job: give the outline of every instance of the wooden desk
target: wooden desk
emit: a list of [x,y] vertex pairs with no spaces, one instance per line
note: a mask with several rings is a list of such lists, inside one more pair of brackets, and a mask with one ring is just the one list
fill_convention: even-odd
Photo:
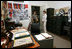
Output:
[[[31,34],[31,36],[35,44],[33,46],[25,47],[28,48],[36,48],[40,47],[39,43],[35,41],[35,40]],[[11,43],[10,41],[7,48],[14,48],[12,46],[13,44],[13,40]],[[5,45],[3,45],[2,48],[5,48]]]
[[[40,47],[39,43],[37,42],[36,41],[31,34],[32,40],[33,40],[35,44],[33,46],[25,47],[28,48],[36,48]],[[26,28],[22,27],[22,28],[28,30]],[[16,27],[16,29],[17,29],[17,28]]]
[[[33,46],[25,47],[28,48],[36,48],[40,47],[39,43],[37,42],[36,41],[32,35],[30,34],[32,38],[32,40],[33,40],[35,44]],[[13,48],[13,41],[11,42],[9,42],[7,46],[7,48]],[[5,48],[6,45],[3,45],[2,48]]]

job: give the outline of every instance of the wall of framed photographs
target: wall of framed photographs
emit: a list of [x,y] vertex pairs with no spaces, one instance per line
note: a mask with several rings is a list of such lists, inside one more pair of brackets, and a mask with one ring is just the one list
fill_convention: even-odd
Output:
[[29,24],[31,21],[30,22],[29,9],[29,5],[28,1],[19,2],[13,1],[7,1],[7,6],[9,7],[7,7],[9,12],[8,17],[13,19],[11,20],[14,21],[17,23],[19,22],[23,24],[21,25],[27,29],[29,25]]
[[8,9],[9,13],[8,17],[11,18],[16,21],[25,20],[29,19],[28,14],[28,4],[21,3],[17,2],[19,3],[12,2],[8,2]]

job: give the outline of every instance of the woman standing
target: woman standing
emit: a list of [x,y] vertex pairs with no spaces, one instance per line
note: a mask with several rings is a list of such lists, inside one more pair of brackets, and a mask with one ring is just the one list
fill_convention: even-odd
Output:
[[46,33],[46,28],[47,16],[46,11],[44,9],[43,14],[44,14],[42,20],[44,28],[44,32]]

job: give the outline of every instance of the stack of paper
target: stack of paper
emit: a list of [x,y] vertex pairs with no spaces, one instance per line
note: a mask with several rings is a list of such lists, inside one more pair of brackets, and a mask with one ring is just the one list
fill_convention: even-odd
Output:
[[39,40],[44,40],[46,38],[40,34],[39,35],[35,35],[35,37]]
[[39,40],[43,40],[47,38],[51,38],[52,36],[47,33],[42,33],[38,35],[35,35],[35,37]]
[[48,38],[53,37],[47,33],[41,33],[45,38]]
[[26,45],[34,42],[32,40],[30,37],[26,37],[24,38],[17,39],[13,42],[15,42],[14,44],[14,48],[15,47],[23,45]]

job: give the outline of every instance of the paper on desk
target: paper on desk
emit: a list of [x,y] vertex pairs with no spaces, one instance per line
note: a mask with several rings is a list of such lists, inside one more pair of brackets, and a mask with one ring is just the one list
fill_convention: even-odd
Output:
[[13,41],[15,37],[18,37],[26,35],[30,35],[30,33],[25,29],[19,29],[17,30],[18,29],[10,31],[14,34],[13,35],[12,39]]
[[17,34],[15,33],[25,31],[26,32],[28,30],[24,29],[19,29],[17,30],[18,29],[10,31],[14,34]]
[[14,41],[14,47],[24,45],[28,44],[33,43],[32,39],[30,37],[26,37],[24,38],[18,39]]
[[30,35],[29,32],[25,32],[21,33],[15,34],[15,37],[25,36],[26,35]]
[[53,37],[47,33],[41,33],[44,37],[48,38],[49,37]]
[[46,38],[40,34],[39,35],[35,35],[35,37],[39,40],[44,40]]

